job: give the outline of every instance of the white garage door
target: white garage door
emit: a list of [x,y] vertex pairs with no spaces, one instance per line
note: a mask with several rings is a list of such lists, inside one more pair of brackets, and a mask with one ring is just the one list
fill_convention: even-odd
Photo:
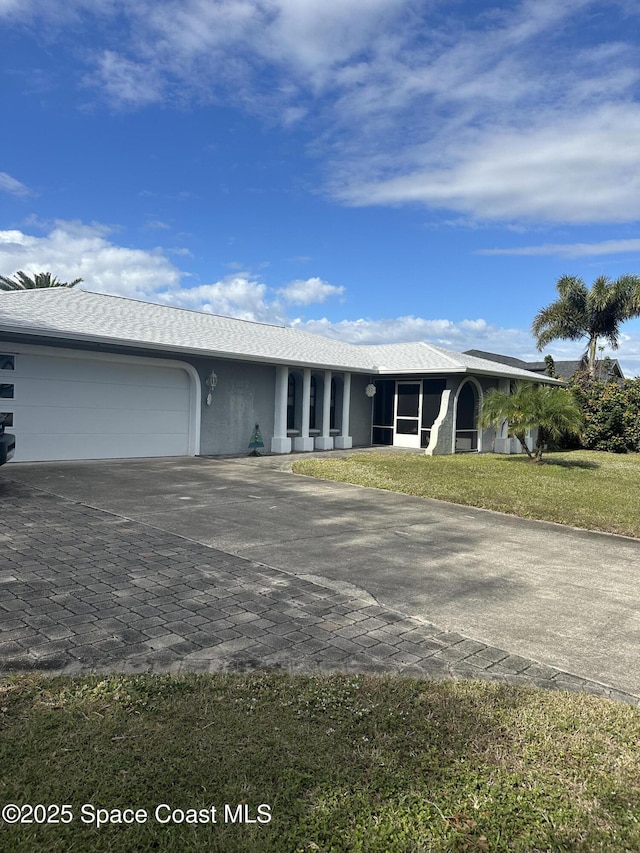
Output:
[[51,355],[16,353],[13,377],[14,397],[11,402],[14,413],[12,431],[17,436],[14,462],[85,459],[193,455],[191,375],[178,366],[168,366],[160,360],[150,363],[144,359],[121,360],[81,353],[63,356],[52,351]]

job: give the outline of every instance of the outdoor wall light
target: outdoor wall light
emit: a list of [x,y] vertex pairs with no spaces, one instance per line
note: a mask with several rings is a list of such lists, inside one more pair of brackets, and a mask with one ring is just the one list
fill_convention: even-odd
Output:
[[212,370],[211,374],[206,378],[205,383],[209,390],[206,398],[206,402],[207,406],[210,406],[212,402],[212,391],[216,388],[218,380],[216,373]]
[[376,386],[372,383],[371,383],[366,386],[365,391],[367,397],[371,398],[375,396],[376,392]]

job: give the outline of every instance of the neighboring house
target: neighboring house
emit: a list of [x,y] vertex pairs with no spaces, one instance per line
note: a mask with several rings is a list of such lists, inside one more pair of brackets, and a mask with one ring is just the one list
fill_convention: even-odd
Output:
[[[544,361],[527,362],[519,359],[498,354],[473,349],[465,351],[465,354],[515,367],[546,376],[547,366]],[[596,360],[596,379],[600,381],[621,383],[625,378],[618,361],[614,359],[606,358]],[[554,361],[555,377],[567,381],[579,373],[585,373],[588,369],[588,360],[585,354],[581,359],[568,361]]]
[[254,427],[258,422],[267,450],[276,453],[378,445],[423,448],[429,455],[465,451],[518,452],[517,443],[503,431],[477,430],[477,415],[482,396],[492,388],[507,388],[518,378],[550,383],[556,381],[512,366],[419,343],[366,346],[349,344],[289,327],[262,324],[73,289],[59,288],[0,293],[0,408],[17,439],[14,461],[239,454],[246,452]]

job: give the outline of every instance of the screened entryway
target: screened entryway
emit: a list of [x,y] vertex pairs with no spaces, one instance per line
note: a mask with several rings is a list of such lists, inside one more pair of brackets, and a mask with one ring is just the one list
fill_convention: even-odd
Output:
[[401,379],[379,380],[375,382],[376,393],[374,398],[372,444],[389,445],[411,448],[427,448],[430,440],[431,430],[440,410],[442,396],[446,383],[445,378],[423,378],[419,379]]
[[458,394],[456,411],[455,452],[473,452],[479,449],[478,415],[479,409],[479,394],[474,382],[466,381],[461,387]]
[[397,381],[396,385],[393,442],[394,446],[420,448],[421,399],[422,393],[422,382],[403,382]]

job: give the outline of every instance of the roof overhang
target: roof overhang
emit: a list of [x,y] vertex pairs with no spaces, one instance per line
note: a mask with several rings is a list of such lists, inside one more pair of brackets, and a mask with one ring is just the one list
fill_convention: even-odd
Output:
[[499,368],[504,366],[496,362],[485,368],[461,365],[441,366],[437,368],[406,368],[400,367],[392,368],[376,365],[355,366],[328,362],[314,362],[287,357],[190,347],[126,338],[117,338],[73,331],[72,333],[46,327],[29,327],[5,323],[0,324],[0,333],[9,336],[12,341],[18,343],[41,342],[49,339],[57,345],[73,346],[73,342],[98,349],[107,347],[113,350],[136,350],[142,353],[164,353],[175,356],[179,355],[197,358],[220,359],[268,365],[283,365],[302,369],[327,370],[357,374],[381,376],[405,376],[480,375],[556,385],[563,385],[563,381],[541,374],[515,374]]
[[497,378],[504,378],[516,381],[527,381],[557,385],[566,384],[561,380],[531,372],[525,375],[504,372],[499,369],[486,369],[464,366],[458,366],[435,369],[416,368],[404,369],[391,369],[382,367],[372,370],[376,375],[385,376],[409,375],[422,376],[432,375],[436,376],[447,375],[479,375]]
[[72,336],[61,331],[41,328],[28,329],[23,326],[14,326],[3,324],[0,328],[0,336],[7,335],[15,342],[28,343],[34,339],[48,339],[72,347],[74,342],[101,347],[130,350],[134,349],[149,352],[161,352],[174,355],[188,355],[201,358],[213,358],[237,361],[304,368],[341,372],[358,373],[369,375],[377,371],[369,366],[355,367],[329,363],[304,361],[288,358],[214,350],[155,343],[137,339],[115,338],[74,332]]

